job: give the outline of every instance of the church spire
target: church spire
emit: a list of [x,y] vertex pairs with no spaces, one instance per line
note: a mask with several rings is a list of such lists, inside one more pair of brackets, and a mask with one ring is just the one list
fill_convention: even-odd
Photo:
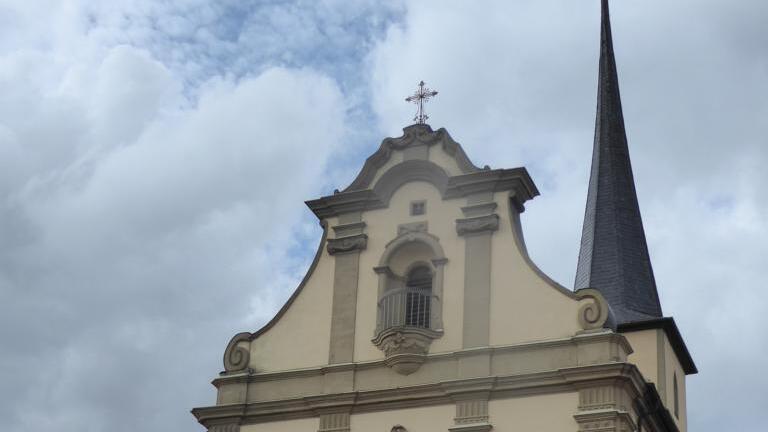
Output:
[[648,251],[636,194],[623,118],[607,0],[602,0],[601,42],[596,123],[591,173],[575,285],[577,289],[591,287],[598,289],[604,295],[611,307],[617,324],[640,321],[662,317],[662,313]]

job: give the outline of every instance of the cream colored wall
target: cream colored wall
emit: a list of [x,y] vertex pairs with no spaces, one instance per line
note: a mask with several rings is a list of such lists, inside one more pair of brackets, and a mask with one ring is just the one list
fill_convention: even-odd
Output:
[[388,432],[396,425],[404,426],[409,432],[445,432],[454,424],[453,420],[455,413],[455,404],[429,407],[393,410],[356,414],[352,415],[350,421],[350,431],[357,432]]
[[[533,431],[566,431],[577,430],[578,426],[573,418],[578,402],[578,393],[565,393],[496,400],[489,401],[489,416],[495,432]],[[400,425],[412,432],[443,432],[454,426],[455,404],[438,405],[438,406],[382,411],[350,415],[350,428],[351,432],[388,431],[395,425]],[[304,419],[262,423],[241,426],[241,432],[316,432],[319,428],[319,418]]]
[[[396,237],[398,224],[427,221],[429,233],[437,236],[448,260],[444,267],[443,310],[444,337],[434,341],[430,349],[433,353],[461,350],[462,338],[465,266],[465,240],[456,233],[455,220],[464,217],[460,207],[468,205],[465,198],[443,200],[436,187],[425,181],[405,183],[392,196],[389,208],[366,211],[362,215],[368,237],[367,248],[360,253],[354,356],[355,362],[383,359],[383,353],[371,343],[376,325],[378,277],[372,269],[378,265],[387,243]],[[579,330],[578,313],[580,302],[550,285],[529,266],[517,247],[509,218],[509,192],[499,192],[492,197],[498,205],[497,213],[500,217],[500,228],[493,234],[491,244],[491,272],[490,345],[504,345],[571,336]],[[323,248],[322,255],[311,278],[289,309],[271,329],[251,343],[251,367],[260,372],[296,369],[323,365],[328,363],[335,261]],[[461,173],[453,157],[447,155],[439,144],[429,148],[429,158],[452,175]],[[427,200],[427,215],[410,216],[410,203],[416,200]],[[402,160],[402,151],[394,151],[392,157],[376,175],[379,179],[382,173]],[[328,220],[329,226],[337,225],[336,218]]]
[[578,310],[581,305],[570,296],[553,287],[539,276],[528,264],[516,246],[509,215],[508,193],[495,193],[494,199],[498,206],[497,212],[500,217],[500,228],[492,237],[491,272],[491,328],[490,341],[491,345],[505,345],[528,341],[568,337],[580,330],[578,319]]
[[[384,358],[382,352],[371,343],[375,331],[378,295],[378,276],[372,269],[378,266],[387,244],[396,237],[398,225],[406,223],[428,221],[428,232],[439,237],[441,246],[449,260],[444,269],[443,302],[443,319],[445,335],[433,342],[430,352],[440,352],[461,349],[464,266],[463,256],[464,250],[463,240],[455,234],[455,219],[462,217],[460,208],[465,200],[443,200],[439,192],[430,182],[412,182],[403,185],[392,196],[389,208],[364,212],[362,218],[365,223],[368,236],[368,246],[360,255],[360,264],[358,292],[358,306],[356,316],[355,349],[354,357],[355,361],[366,361]],[[410,202],[416,200],[426,200],[426,215],[410,216]]]
[[548,432],[573,431],[578,430],[578,425],[573,417],[578,405],[578,392],[544,395],[534,395],[518,398],[491,400],[489,404],[489,413],[490,421],[493,425],[493,432],[499,432],[535,431]]
[[376,183],[390,168],[402,162],[403,162],[403,151],[393,151],[389,159],[382,167],[378,169],[371,183],[372,185]]
[[318,418],[307,418],[305,419],[297,419],[245,425],[240,426],[240,432],[317,432],[319,428],[319,422]]
[[657,332],[661,330],[652,329],[648,330],[636,331],[624,334],[634,351],[633,353],[628,356],[628,362],[635,364],[646,379],[654,383],[658,383],[658,373]]
[[[628,357],[628,362],[635,364],[646,379],[655,384],[665,405],[677,423],[681,432],[685,432],[687,428],[686,395],[685,374],[677,357],[663,330],[659,329],[640,330],[624,334],[635,352]],[[673,382],[676,373],[678,379],[679,401],[679,417],[674,417],[674,387]],[[663,370],[659,369],[660,361],[663,366]],[[663,351],[658,351],[660,346]]]
[[443,150],[442,145],[434,145],[429,148],[428,160],[442,167],[447,172],[449,176],[461,175],[463,173],[459,167],[454,157],[448,154]]
[[[682,368],[672,347],[664,334],[665,365],[666,375],[666,405],[673,417],[676,421],[681,432],[685,432],[687,428],[686,396],[685,375]],[[675,418],[674,411],[674,388],[673,384],[676,373],[678,382],[679,412],[679,416]]]
[[252,342],[250,353],[251,358],[250,365],[257,372],[280,371],[324,365],[328,363],[331,321],[331,314],[333,291],[334,261],[323,246],[322,255],[311,277],[291,306],[273,327]]

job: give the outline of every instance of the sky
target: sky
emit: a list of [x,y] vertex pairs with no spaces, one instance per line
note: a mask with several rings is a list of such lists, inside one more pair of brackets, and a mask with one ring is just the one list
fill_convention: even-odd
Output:
[[[526,239],[533,261],[562,285],[573,285],[590,163],[595,112],[600,2],[563,0],[414,1],[334,0],[259,1],[147,0],[0,0],[0,333],[4,345],[0,357],[0,413],[5,431],[203,431],[188,410],[216,401],[211,381],[220,370],[223,351],[232,334],[259,329],[280,308],[306,272],[322,231],[304,202],[346,187],[384,137],[399,136],[412,119],[414,109],[403,101],[422,79],[440,94],[427,106],[433,128],[446,127],[477,165],[498,168],[526,166],[541,192],[522,215]],[[611,13],[625,118],[641,210],[665,316],[674,316],[701,373],[687,378],[689,428],[696,431],[763,431],[768,419],[768,376],[762,372],[768,352],[768,290],[768,169],[768,3],[761,0],[614,0]]]

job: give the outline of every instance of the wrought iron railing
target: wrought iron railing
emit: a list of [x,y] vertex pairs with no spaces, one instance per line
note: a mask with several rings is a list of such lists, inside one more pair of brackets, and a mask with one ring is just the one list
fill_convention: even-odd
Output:
[[381,320],[381,324],[383,329],[399,326],[406,326],[426,328],[430,328],[430,314],[431,290],[427,289],[417,289],[410,287],[391,290],[385,293],[379,302]]

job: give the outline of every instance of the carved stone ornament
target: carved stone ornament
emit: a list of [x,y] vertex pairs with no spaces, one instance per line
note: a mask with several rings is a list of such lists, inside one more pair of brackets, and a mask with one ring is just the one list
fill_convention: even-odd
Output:
[[464,235],[485,232],[492,232],[497,230],[499,226],[499,217],[496,213],[491,215],[476,217],[461,219],[456,220],[456,228],[458,235]]
[[372,341],[376,346],[384,352],[386,358],[385,363],[394,370],[403,375],[408,375],[416,371],[426,360],[426,356],[432,341],[433,340],[442,336],[442,332],[424,328],[402,326],[398,326],[383,330]]
[[604,328],[609,318],[609,307],[606,300],[598,290],[590,288],[577,290],[576,295],[579,300],[586,299],[593,300],[581,306],[578,313],[578,320],[583,330],[592,330]]
[[249,363],[250,357],[249,349],[241,346],[238,346],[239,342],[250,341],[251,333],[244,332],[236,335],[231,339],[225,351],[223,359],[224,368],[226,372],[233,372],[243,370],[247,368]]
[[327,252],[331,255],[359,250],[364,250],[367,246],[367,234],[360,234],[357,235],[328,240],[327,247]]

